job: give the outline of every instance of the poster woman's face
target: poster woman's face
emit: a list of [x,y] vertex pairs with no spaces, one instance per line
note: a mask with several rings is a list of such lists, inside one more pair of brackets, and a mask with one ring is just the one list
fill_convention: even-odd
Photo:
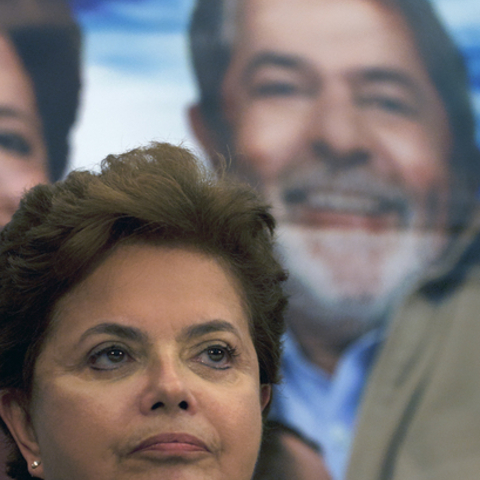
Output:
[[53,326],[35,366],[33,397],[28,419],[18,409],[12,408],[17,441],[29,465],[35,460],[41,460],[41,465],[30,473],[46,480],[142,480],[150,479],[179,480],[250,480],[255,465],[262,429],[261,411],[269,399],[269,386],[260,386],[258,362],[237,283],[221,264],[213,258],[194,251],[141,245],[120,247],[88,277],[55,305]]
[[18,206],[20,198],[25,190],[39,183],[48,183],[48,165],[40,117],[37,108],[33,85],[15,50],[13,45],[6,36],[0,34],[0,228],[8,222]]

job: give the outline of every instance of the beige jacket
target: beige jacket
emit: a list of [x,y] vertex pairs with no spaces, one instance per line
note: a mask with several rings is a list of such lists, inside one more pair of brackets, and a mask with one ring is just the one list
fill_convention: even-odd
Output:
[[[467,273],[453,289],[448,287],[453,283],[447,274],[463,253],[464,247],[457,245],[456,251],[449,255],[449,260],[432,275],[441,281],[436,284],[436,291],[447,292],[439,298],[433,299],[424,294],[420,288],[410,296],[396,314],[388,337],[372,372],[364,397],[347,476],[347,480],[480,480],[480,266],[470,258]],[[458,243],[465,245],[468,238]]]

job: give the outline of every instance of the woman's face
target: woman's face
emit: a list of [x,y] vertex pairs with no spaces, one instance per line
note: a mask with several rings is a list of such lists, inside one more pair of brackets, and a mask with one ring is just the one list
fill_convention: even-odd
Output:
[[261,413],[270,396],[270,386],[260,386],[257,356],[249,331],[249,326],[236,281],[221,264],[212,257],[187,249],[138,245],[119,247],[85,280],[59,301],[54,310],[52,328],[35,366],[33,397],[29,414],[17,422],[23,439],[18,439],[29,466],[35,460],[41,460],[41,465],[30,473],[47,480],[124,480],[145,479],[246,480],[251,478],[260,442],[262,426]]
[[33,84],[13,45],[6,36],[0,33],[0,228],[8,222],[17,208],[24,191],[39,183],[48,183],[48,163],[40,116],[37,107]]

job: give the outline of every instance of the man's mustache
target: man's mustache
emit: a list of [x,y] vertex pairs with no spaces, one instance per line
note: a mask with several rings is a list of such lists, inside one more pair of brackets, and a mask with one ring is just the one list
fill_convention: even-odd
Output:
[[412,211],[412,201],[410,193],[396,183],[382,179],[365,169],[338,171],[332,174],[322,166],[314,167],[300,167],[294,172],[290,172],[280,180],[280,190],[283,203],[287,208],[306,207],[313,209],[333,211],[362,215],[379,215],[394,214],[399,217],[401,225],[407,225],[411,219]]

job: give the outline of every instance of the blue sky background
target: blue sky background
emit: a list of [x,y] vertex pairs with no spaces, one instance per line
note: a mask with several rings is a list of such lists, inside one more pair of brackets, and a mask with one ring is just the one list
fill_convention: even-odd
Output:
[[[84,59],[85,63],[83,101],[78,125],[73,138],[72,168],[91,167],[109,153],[122,151],[154,139],[186,144],[195,149],[199,149],[187,125],[186,108],[197,96],[190,68],[185,35],[193,0],[68,0],[83,29],[85,44]],[[434,0],[433,2],[445,24],[466,57],[470,75],[480,141],[480,0]]]
[[70,0],[71,6],[84,32],[84,81],[81,112],[72,141],[72,168],[85,167],[90,168],[108,154],[123,151],[154,140],[161,140],[184,144],[199,151],[187,124],[187,107],[195,98],[195,90],[189,64],[185,33],[193,0]]
[[[184,35],[188,26],[188,21],[192,0],[70,0],[74,12],[84,28],[87,37],[99,38],[102,34],[107,35],[119,36],[125,33],[125,39],[134,43],[119,40],[116,44],[96,42],[89,44],[88,56],[87,61],[102,64],[123,72],[128,71],[134,71],[139,75],[146,75],[160,71],[164,73],[175,75],[184,63],[175,56],[178,52],[174,50],[170,51],[153,50],[155,46],[160,47],[162,37],[175,37]],[[152,37],[158,40],[158,44],[152,44]]]

